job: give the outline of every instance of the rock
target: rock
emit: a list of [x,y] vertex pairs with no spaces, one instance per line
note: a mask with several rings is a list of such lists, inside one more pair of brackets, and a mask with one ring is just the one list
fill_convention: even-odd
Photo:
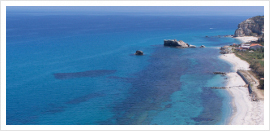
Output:
[[143,55],[143,51],[137,50],[135,54],[136,55]]
[[253,17],[246,20],[238,24],[238,28],[235,32],[234,36],[236,37],[251,36],[259,36],[257,35],[262,36],[264,33],[264,16],[255,16],[257,17]]
[[188,44],[181,40],[177,41],[176,39],[172,40],[164,40],[164,46],[169,46],[178,47],[185,48],[189,47]]
[[238,28],[235,32],[235,35],[233,36],[239,37],[243,37],[245,35],[243,29],[242,28]]
[[196,48],[196,46],[194,45],[189,45],[189,48]]
[[233,35],[226,35],[223,37],[233,37]]
[[226,73],[224,72],[214,72],[212,73],[217,74],[226,75]]
[[205,48],[205,46],[203,45],[201,45],[200,48]]

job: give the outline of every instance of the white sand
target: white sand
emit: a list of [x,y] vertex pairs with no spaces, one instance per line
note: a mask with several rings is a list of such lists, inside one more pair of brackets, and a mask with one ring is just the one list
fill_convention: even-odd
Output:
[[258,40],[258,37],[250,36],[245,36],[243,37],[234,37],[234,38],[239,40],[243,42],[244,43],[252,41],[254,41]]
[[231,125],[263,125],[264,123],[264,101],[260,100],[261,101],[251,101],[251,97],[249,95],[248,88],[244,87],[245,83],[241,77],[236,73],[237,69],[249,69],[249,64],[246,62],[240,59],[233,54],[224,54],[226,55],[221,55],[220,58],[229,62],[234,65],[234,68],[235,72],[229,73],[227,73],[228,79],[227,87],[232,87],[227,89],[232,96],[233,97],[233,101],[232,102],[234,106],[233,115],[230,122],[228,123]]
[[219,57],[222,59],[227,61],[232,64],[233,64],[233,69],[235,72],[239,69],[244,70],[250,70],[249,65],[246,61],[240,59],[240,58],[235,56],[235,54],[223,54]]

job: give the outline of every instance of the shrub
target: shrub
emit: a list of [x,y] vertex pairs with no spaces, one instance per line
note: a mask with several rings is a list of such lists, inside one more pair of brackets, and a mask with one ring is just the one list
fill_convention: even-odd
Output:
[[264,80],[260,80],[259,83],[258,89],[264,89]]
[[263,59],[264,57],[264,55],[262,54],[257,54],[257,59]]
[[257,68],[256,72],[257,72],[260,77],[264,77],[264,67],[259,66],[261,67]]

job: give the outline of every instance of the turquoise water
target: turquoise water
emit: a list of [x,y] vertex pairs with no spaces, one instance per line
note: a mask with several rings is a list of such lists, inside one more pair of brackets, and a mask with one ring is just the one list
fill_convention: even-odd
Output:
[[[209,16],[205,17],[191,16],[143,16],[109,15],[98,16],[86,15],[39,15],[7,13],[7,34],[6,55],[7,59],[6,70],[7,77],[6,96],[7,115],[6,120],[8,125],[150,125],[154,124],[163,125],[202,125],[225,124],[231,114],[230,95],[224,90],[215,90],[209,87],[214,86],[225,86],[224,77],[212,74],[213,71],[220,71],[229,72],[231,67],[228,63],[218,59],[219,51],[216,47],[239,42],[231,38],[217,37],[217,35],[224,35],[233,34],[239,23],[247,17]],[[182,49],[163,47],[163,39],[179,39],[196,46],[205,45],[207,48],[192,48]],[[58,79],[53,75],[57,73],[69,73],[75,77],[65,79]],[[136,50],[141,50],[146,54],[142,56],[133,55]],[[87,75],[81,75],[77,72],[83,72]]]

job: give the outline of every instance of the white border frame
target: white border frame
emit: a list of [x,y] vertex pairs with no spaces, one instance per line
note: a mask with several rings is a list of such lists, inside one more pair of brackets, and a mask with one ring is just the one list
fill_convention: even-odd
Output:
[[[269,130],[269,80],[269,61],[269,36],[269,17],[269,1],[1,1],[1,130],[233,130]],[[266,80],[265,82],[264,111],[264,125],[112,125],[108,126],[100,125],[63,125],[59,126],[51,125],[6,125],[6,62],[6,6],[264,6],[264,13],[265,27],[264,31],[266,35],[265,40],[265,49],[268,49],[265,53],[265,76]]]

